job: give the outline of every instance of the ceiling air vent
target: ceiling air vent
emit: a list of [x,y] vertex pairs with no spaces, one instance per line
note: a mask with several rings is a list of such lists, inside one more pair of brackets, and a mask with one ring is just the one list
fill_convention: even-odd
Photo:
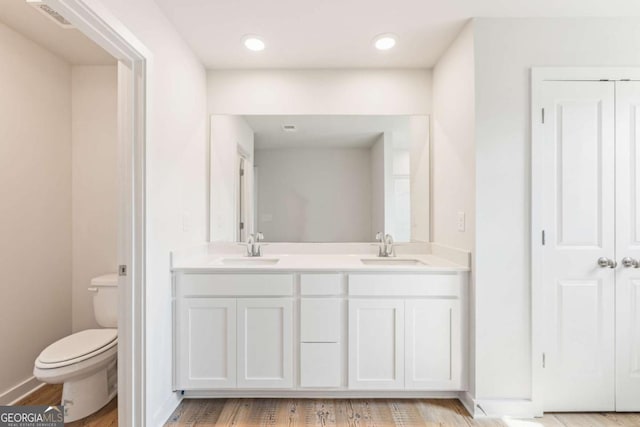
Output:
[[297,129],[296,125],[292,124],[283,124],[282,126],[282,130],[285,132],[296,132],[297,130]]
[[46,4],[41,0],[26,0],[28,4],[34,7],[49,18],[56,22],[59,26],[65,29],[70,29],[74,28],[72,24],[56,11]]

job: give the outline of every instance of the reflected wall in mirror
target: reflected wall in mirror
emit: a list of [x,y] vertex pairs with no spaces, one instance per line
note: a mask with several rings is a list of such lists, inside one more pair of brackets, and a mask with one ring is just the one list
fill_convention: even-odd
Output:
[[397,242],[429,241],[429,116],[395,116],[281,115],[245,116],[215,115],[211,117],[210,226],[210,241],[245,241],[249,234],[259,231],[271,242],[372,242],[378,230],[391,234]]

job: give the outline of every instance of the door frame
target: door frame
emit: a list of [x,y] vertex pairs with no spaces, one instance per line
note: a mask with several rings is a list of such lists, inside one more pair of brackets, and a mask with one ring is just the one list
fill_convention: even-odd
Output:
[[118,179],[119,183],[118,212],[118,264],[126,268],[125,274],[119,276],[118,313],[118,393],[120,401],[125,403],[118,406],[118,426],[140,426],[145,425],[145,239],[145,155],[147,119],[146,106],[149,101],[146,83],[149,76],[148,64],[152,58],[150,51],[135,37],[97,0],[44,0],[44,2],[66,18],[81,32],[118,60]]
[[640,80],[640,68],[632,67],[532,67],[531,72],[531,227],[530,232],[531,246],[531,397],[535,416],[542,416],[544,412],[544,405],[543,401],[544,391],[543,353],[544,333],[544,317],[545,313],[542,278],[544,269],[542,239],[544,204],[542,191],[544,174],[543,149],[544,132],[542,126],[542,105],[539,95],[543,83],[547,81],[609,81]]

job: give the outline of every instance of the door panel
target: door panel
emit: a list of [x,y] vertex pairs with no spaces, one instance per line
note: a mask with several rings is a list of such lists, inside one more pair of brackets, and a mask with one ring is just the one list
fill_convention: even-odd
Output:
[[545,355],[545,411],[609,411],[614,409],[614,289],[615,269],[599,267],[597,262],[600,257],[615,259],[615,122],[614,97],[615,87],[613,82],[544,82],[541,94],[545,111],[544,136],[544,175],[543,190],[545,241],[543,248],[543,290],[546,315],[544,351]]
[[[640,260],[640,82],[616,82],[616,158],[616,251],[619,263],[626,256],[636,260]],[[620,266],[617,270],[616,287],[616,411],[640,411],[640,268]]]
[[459,300],[445,299],[430,299],[426,300],[405,300],[405,352],[406,356],[405,373],[405,388],[412,389],[449,390],[461,389],[460,371],[462,361],[461,356],[459,314]]
[[391,299],[351,299],[349,303],[349,389],[402,389],[404,385],[404,301]]
[[256,299],[238,299],[238,388],[289,388],[293,386],[292,348],[292,300],[288,298],[268,298]]
[[179,329],[176,334],[177,340],[177,389],[200,389],[231,388],[236,386],[236,299],[193,298],[179,300]]

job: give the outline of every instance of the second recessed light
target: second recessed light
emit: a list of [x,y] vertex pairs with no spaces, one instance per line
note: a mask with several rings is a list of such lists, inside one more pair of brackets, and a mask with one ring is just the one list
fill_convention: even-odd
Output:
[[381,50],[388,50],[393,48],[396,44],[396,35],[389,33],[377,35],[374,39],[374,45],[376,49]]
[[253,35],[248,35],[243,37],[243,42],[246,48],[252,51],[261,51],[265,49],[265,44],[263,40],[257,36]]

